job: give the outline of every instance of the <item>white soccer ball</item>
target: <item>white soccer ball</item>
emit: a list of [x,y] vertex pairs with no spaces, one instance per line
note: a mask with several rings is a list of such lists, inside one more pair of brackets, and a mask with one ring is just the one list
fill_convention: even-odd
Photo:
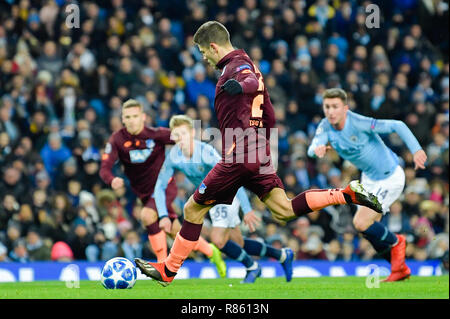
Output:
[[135,265],[129,260],[125,258],[121,257],[116,257],[107,261],[104,266],[101,272],[101,281],[103,286],[107,289],[127,289],[132,288],[135,284],[137,277],[137,271]]

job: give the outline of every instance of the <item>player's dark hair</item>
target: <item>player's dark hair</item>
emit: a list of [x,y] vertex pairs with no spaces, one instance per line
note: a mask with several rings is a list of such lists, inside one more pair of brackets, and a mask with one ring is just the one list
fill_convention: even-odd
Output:
[[210,43],[216,43],[222,46],[231,44],[230,41],[230,36],[228,31],[224,25],[219,22],[215,21],[208,21],[200,26],[194,35],[193,39],[194,43],[202,47],[209,47]]
[[322,97],[324,98],[322,99],[331,98],[339,98],[343,101],[344,105],[347,105],[347,96],[346,92],[342,89],[338,88],[332,88],[325,90]]

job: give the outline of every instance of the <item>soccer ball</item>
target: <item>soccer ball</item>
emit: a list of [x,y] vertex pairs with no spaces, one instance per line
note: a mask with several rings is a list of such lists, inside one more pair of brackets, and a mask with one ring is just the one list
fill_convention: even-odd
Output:
[[137,277],[137,273],[135,265],[129,260],[125,258],[121,257],[116,257],[107,261],[104,266],[101,272],[101,281],[103,286],[107,289],[123,289],[132,288],[136,281]]

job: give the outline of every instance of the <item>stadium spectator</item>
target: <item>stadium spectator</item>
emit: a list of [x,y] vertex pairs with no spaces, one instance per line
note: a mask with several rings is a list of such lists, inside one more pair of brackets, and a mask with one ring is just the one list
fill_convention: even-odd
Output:
[[8,223],[12,218],[18,211],[20,206],[19,205],[16,199],[13,195],[9,194],[5,194],[2,200],[2,203],[0,207],[0,233],[5,232],[8,226]]
[[[38,58],[36,62],[39,70],[45,70],[51,73],[51,77],[55,82],[55,79],[59,78],[59,74],[62,68],[63,68],[64,62],[61,56],[56,43],[54,41],[48,40],[43,45],[43,49],[42,53]],[[51,83],[54,84],[54,82]]]
[[10,251],[9,256],[10,259],[15,262],[26,263],[30,261],[29,255],[26,246],[25,240],[21,238],[14,242],[12,251]]
[[6,262],[10,261],[10,260],[7,254],[8,253],[8,249],[0,242],[0,262]]
[[53,184],[54,183],[57,172],[61,163],[68,159],[71,155],[71,150],[64,145],[63,145],[61,136],[57,133],[53,133],[48,135],[48,142],[42,149],[40,153],[42,159],[46,170],[48,173]]
[[212,109],[214,98],[215,90],[215,86],[206,76],[206,71],[204,66],[198,63],[194,68],[194,78],[190,81],[186,83],[186,87],[187,97],[191,104],[195,105],[200,94],[206,96],[210,102],[210,106]]
[[30,261],[41,261],[50,259],[51,252],[51,248],[48,243],[43,241],[40,235],[38,230],[35,228],[31,228],[28,232],[26,238],[26,249],[27,249]]
[[104,232],[99,228],[95,233],[93,237],[93,242],[86,247],[86,254],[87,260],[92,262],[99,261],[106,261],[114,257],[118,256],[118,249],[117,244],[112,241],[106,239]]
[[326,254],[327,260],[332,261],[337,261],[342,259],[343,257],[341,253],[341,246],[340,242],[336,239],[335,239],[324,245],[324,247]]
[[71,232],[69,233],[67,241],[72,251],[73,251],[74,259],[79,260],[87,260],[86,249],[93,241],[92,235],[89,233],[87,228],[86,223],[83,219],[78,218],[74,221]]
[[136,231],[132,230],[131,230],[126,233],[125,238],[121,246],[121,249],[123,252],[124,257],[129,259],[132,260],[137,257],[141,259],[143,252],[143,247],[139,237]]
[[70,262],[73,261],[73,253],[69,246],[63,241],[56,241],[53,245],[51,249],[51,260],[56,261],[66,262]]
[[26,179],[18,169],[14,167],[8,167],[4,170],[2,179],[0,182],[0,194],[10,194],[14,196],[18,201],[22,202],[24,198],[24,193],[25,195],[30,187],[25,181]]

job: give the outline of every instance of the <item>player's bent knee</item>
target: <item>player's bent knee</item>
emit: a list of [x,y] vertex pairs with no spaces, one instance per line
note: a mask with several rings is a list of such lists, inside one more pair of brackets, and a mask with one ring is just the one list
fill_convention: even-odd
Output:
[[158,215],[156,211],[150,208],[145,207],[145,208],[142,209],[140,218],[142,223],[145,225],[150,225],[158,221]]
[[224,238],[223,237],[211,236],[211,241],[217,248],[221,249],[225,246],[225,242],[226,243]]

